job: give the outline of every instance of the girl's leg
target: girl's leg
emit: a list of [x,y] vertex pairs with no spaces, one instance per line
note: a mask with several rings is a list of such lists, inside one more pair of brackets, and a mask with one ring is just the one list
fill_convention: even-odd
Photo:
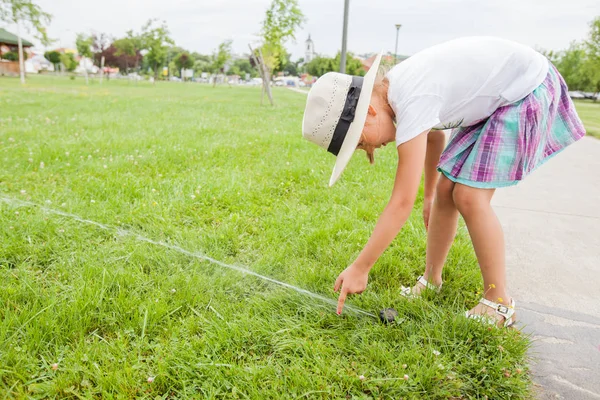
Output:
[[[453,198],[457,208],[465,220],[480,267],[484,282],[484,297],[489,300],[506,305],[510,305],[510,299],[507,294],[505,272],[505,250],[503,230],[497,217],[490,204],[495,191],[494,189],[479,189],[460,184],[456,184],[453,191]],[[497,315],[488,307],[478,304],[470,313],[487,313]]]
[[[433,205],[429,222],[429,227],[427,237],[426,264],[426,269],[423,276],[428,282],[438,286],[442,283],[442,269],[456,233],[459,213],[454,203],[453,196],[453,191],[455,184],[442,174],[437,185],[435,199]],[[413,289],[413,293],[417,294],[425,287],[418,282]]]

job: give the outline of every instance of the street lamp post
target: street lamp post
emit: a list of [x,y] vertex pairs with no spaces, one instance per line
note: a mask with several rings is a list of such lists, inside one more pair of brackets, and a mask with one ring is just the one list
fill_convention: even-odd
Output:
[[349,4],[349,0],[345,0],[344,5],[343,31],[342,41],[342,45],[340,61],[340,72],[345,74],[346,66],[346,50],[347,34],[348,20]]
[[397,30],[396,37],[395,51],[394,56],[394,64],[398,63],[397,62],[397,56],[398,38],[399,30],[402,25],[400,24],[395,24],[396,30]]

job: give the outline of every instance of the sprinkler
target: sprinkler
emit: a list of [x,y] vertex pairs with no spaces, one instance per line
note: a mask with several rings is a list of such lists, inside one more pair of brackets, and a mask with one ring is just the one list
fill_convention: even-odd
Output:
[[382,323],[387,324],[389,324],[394,323],[399,314],[398,313],[395,309],[391,308],[386,308],[382,310],[381,310],[379,314],[379,317]]

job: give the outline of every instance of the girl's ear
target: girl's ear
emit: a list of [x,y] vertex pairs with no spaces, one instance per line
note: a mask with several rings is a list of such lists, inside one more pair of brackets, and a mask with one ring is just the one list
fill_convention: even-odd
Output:
[[370,104],[369,103],[368,114],[368,115],[375,116],[377,115],[377,112],[375,108]]

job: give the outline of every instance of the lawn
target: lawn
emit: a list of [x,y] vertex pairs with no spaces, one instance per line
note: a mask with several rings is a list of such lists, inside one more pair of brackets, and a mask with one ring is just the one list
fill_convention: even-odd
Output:
[[443,293],[408,303],[399,296],[400,285],[412,284],[424,266],[426,236],[421,218],[420,197],[409,222],[372,271],[368,290],[347,303],[374,314],[384,307],[397,307],[403,320],[389,327],[366,315],[348,310],[339,318],[330,303],[202,258],[207,256],[301,288],[335,302],[332,286],[338,273],[351,263],[367,240],[391,190],[395,168],[394,146],[381,150],[373,167],[363,157],[355,157],[335,188],[326,188],[335,159],[300,137],[304,95],[275,87],[276,107],[260,106],[260,89],[201,86],[196,84],[107,82],[86,87],[81,80],[33,77],[23,88],[16,79],[0,78],[0,392],[7,398],[208,398],[216,399],[379,398],[447,399],[452,398],[529,398],[532,392],[526,357],[529,340],[516,330],[491,329],[461,316],[479,300],[482,282],[466,230],[462,224],[445,271]]
[[584,101],[576,101],[575,103],[577,111],[585,126],[588,135],[594,136],[600,139],[600,102]]

